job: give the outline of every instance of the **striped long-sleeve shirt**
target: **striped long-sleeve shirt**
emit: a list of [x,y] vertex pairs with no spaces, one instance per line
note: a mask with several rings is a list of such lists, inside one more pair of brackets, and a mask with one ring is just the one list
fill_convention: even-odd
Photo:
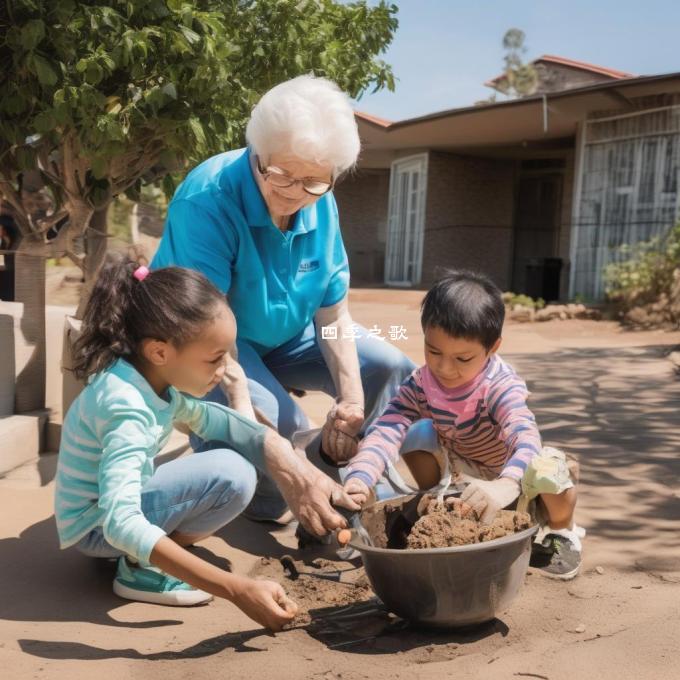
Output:
[[154,458],[168,440],[175,421],[186,423],[202,439],[223,441],[264,471],[264,441],[267,428],[240,415],[230,408],[185,396],[170,386],[162,399],[130,363],[120,359],[111,366],[95,376],[69,408],[63,427],[56,478],[55,513],[61,548],[65,548],[75,544],[93,528],[101,526],[106,540],[110,545],[139,560],[147,562],[155,544],[165,533],[161,528],[150,523],[141,512],[141,490],[154,471]]
[[420,419],[432,419],[441,445],[444,450],[484,466],[500,476],[521,480],[529,462],[541,449],[541,438],[533,415],[526,403],[528,393],[525,382],[495,353],[487,362],[483,370],[470,382],[455,388],[444,388],[426,366],[416,369],[402,384],[382,415],[368,430],[355,457],[349,462],[347,478],[358,477],[372,487],[377,482],[387,465],[397,460],[401,445],[411,424]]

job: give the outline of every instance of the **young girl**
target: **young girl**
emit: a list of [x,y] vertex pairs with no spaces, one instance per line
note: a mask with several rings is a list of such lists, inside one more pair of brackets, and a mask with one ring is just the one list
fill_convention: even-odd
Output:
[[[194,398],[203,396],[223,378],[226,355],[235,341],[236,324],[223,296],[202,274],[174,266],[150,272],[125,258],[108,262],[101,271],[84,315],[82,334],[75,347],[75,373],[90,380],[69,410],[64,423],[56,481],[55,513],[61,548],[73,546],[89,556],[119,557],[113,590],[123,598],[172,605],[192,605],[206,602],[216,595],[232,601],[251,618],[275,631],[294,617],[297,608],[277,583],[246,578],[219,569],[183,548],[213,533],[239,515],[249,503],[256,487],[256,467],[284,483],[308,475],[307,481],[324,486],[284,439],[268,428],[243,417],[231,409]],[[228,446],[183,457],[154,469],[154,457],[168,440],[175,420],[183,423],[205,440],[227,442]],[[295,494],[284,492],[293,507]],[[303,485],[291,483],[287,488],[300,490]]]
[[425,338],[426,365],[415,370],[402,386],[383,414],[368,431],[347,469],[344,488],[358,501],[365,500],[387,466],[397,460],[400,451],[420,488],[427,489],[445,483],[450,470],[469,483],[461,497],[484,522],[490,522],[498,510],[511,504],[523,492],[530,497],[539,497],[549,523],[541,544],[535,545],[532,563],[548,576],[563,579],[573,578],[579,570],[581,559],[581,532],[573,522],[576,494],[563,453],[543,447],[534,417],[526,403],[528,393],[525,383],[496,353],[500,345],[504,316],[504,306],[500,290],[484,275],[461,271],[449,273],[436,282],[423,301],[421,320]]

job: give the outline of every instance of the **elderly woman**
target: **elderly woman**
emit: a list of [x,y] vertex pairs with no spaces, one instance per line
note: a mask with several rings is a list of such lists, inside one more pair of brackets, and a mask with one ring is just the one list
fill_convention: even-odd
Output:
[[[245,133],[249,147],[216,155],[196,167],[178,188],[170,204],[164,235],[152,264],[157,267],[177,264],[199,270],[227,295],[238,324],[237,356],[230,359],[224,383],[207,396],[254,418],[254,409],[287,439],[309,427],[307,417],[288,392],[296,390],[320,390],[336,398],[324,426],[322,443],[325,454],[336,462],[345,461],[356,452],[356,441],[383,409],[415,365],[395,347],[369,335],[368,331],[353,323],[348,307],[349,268],[332,187],[355,164],[360,146],[356,122],[347,96],[328,80],[304,75],[270,89],[255,107]],[[254,519],[278,520],[285,511],[285,503],[269,479],[262,476],[247,515]],[[194,448],[210,445],[193,440]]]

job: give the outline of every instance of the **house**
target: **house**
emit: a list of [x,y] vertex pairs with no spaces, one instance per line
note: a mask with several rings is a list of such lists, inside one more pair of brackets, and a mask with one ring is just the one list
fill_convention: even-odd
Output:
[[552,300],[574,299],[601,300],[605,295],[603,272],[607,264],[625,258],[621,246],[664,235],[678,218],[680,205],[680,73],[639,76],[546,54],[534,62],[538,75],[536,93],[522,98],[444,111],[393,123],[358,111],[356,116],[363,145],[357,171],[345,178],[335,189],[354,284],[428,287],[440,266],[476,268],[488,273],[502,289]]
[[[537,79],[534,91],[529,94],[557,92],[598,83],[635,77],[634,74],[553,55],[544,55],[532,61],[531,65],[536,73]],[[500,91],[505,91],[503,85],[508,76],[504,73],[487,81],[484,85]]]

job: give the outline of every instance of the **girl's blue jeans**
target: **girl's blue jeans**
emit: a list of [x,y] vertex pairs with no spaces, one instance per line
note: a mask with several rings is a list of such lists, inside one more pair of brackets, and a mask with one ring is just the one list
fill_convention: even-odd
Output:
[[[160,527],[170,534],[175,531],[191,535],[207,535],[215,532],[241,514],[251,501],[257,484],[257,476],[254,466],[236,451],[222,448],[203,451],[161,464],[143,488],[141,496],[141,509],[144,515],[151,523]],[[87,555],[95,557],[116,557],[124,554],[106,541],[101,527],[96,527],[82,538],[75,547]]]

